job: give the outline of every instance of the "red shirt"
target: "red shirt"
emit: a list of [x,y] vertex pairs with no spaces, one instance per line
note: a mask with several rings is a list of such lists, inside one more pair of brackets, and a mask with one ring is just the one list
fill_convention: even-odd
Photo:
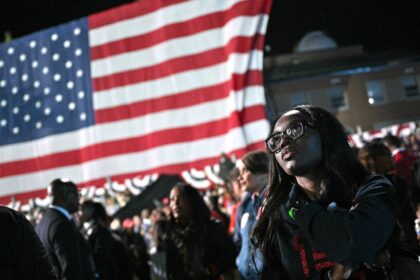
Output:
[[398,149],[393,151],[393,157],[395,168],[396,174],[402,177],[408,184],[412,184],[412,176],[413,178],[412,171],[413,165],[417,158],[411,151],[408,151],[402,148],[403,149]]
[[237,209],[240,204],[241,201],[239,201],[233,205],[231,211],[230,221],[228,229],[229,234],[233,234],[235,228],[236,218]]

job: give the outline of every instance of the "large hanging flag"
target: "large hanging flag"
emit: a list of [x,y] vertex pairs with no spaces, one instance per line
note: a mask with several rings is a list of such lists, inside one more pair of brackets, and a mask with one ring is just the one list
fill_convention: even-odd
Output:
[[271,0],[197,0],[191,1],[169,0],[150,0],[135,2],[27,36],[0,46],[0,196],[4,204],[12,195],[19,200],[45,194],[45,186],[56,177],[68,177],[81,186],[103,185],[109,176],[116,181],[152,173],[178,174],[191,168],[201,169],[217,162],[222,152],[239,156],[248,151],[263,147],[263,140],[268,132],[262,76],[264,37],[267,25]]

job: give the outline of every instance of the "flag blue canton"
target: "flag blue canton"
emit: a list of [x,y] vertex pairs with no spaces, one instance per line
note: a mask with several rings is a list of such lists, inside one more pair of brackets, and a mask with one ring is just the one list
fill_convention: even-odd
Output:
[[0,45],[0,145],[4,145],[22,142],[40,138],[54,134],[76,130],[94,124],[94,116],[92,102],[92,88],[90,74],[90,56],[88,40],[88,27],[86,18],[30,35],[7,44]]

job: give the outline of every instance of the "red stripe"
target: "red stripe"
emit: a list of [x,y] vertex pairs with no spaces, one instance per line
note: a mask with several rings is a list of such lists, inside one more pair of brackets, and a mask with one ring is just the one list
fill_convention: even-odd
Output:
[[[131,179],[137,176],[141,176],[148,175],[153,173],[164,174],[179,174],[183,171],[191,169],[191,168],[202,169],[206,166],[211,165],[218,163],[220,156],[213,157],[199,160],[186,163],[182,163],[170,165],[162,166],[140,172],[136,172],[123,174],[116,176],[112,176],[112,180],[118,182],[123,183],[125,179]],[[0,204],[8,204],[12,198],[22,202],[22,203],[26,203],[28,199],[36,197],[45,197],[46,193],[46,189],[42,190],[38,190],[15,194],[5,195],[7,196],[0,197]],[[83,187],[94,186],[103,186],[106,182],[106,178],[101,178],[78,184],[79,188]],[[236,157],[239,158],[247,152],[252,150],[254,145],[250,145],[250,146],[233,151],[227,155],[235,154]]]
[[305,249],[303,245],[300,245],[300,250],[299,252],[301,260],[302,268],[303,271],[306,277],[309,277],[310,274],[309,269],[308,263],[307,261]]
[[156,1],[158,0],[151,1],[146,0],[142,1],[135,1],[135,3],[132,3],[115,8],[102,12],[94,14],[88,17],[89,27],[91,29],[101,27],[110,24],[140,16],[153,12],[165,7],[182,2],[185,2],[185,0],[164,0]]
[[252,48],[262,50],[264,43],[264,35],[256,35],[255,38],[249,37],[238,37],[234,38],[225,46],[192,55],[171,59],[167,61],[147,67],[142,68],[118,73],[96,78],[93,81],[93,87],[94,91],[100,91],[132,84],[154,80],[172,75],[177,73],[206,67],[218,64],[227,61],[231,53],[248,53]]
[[227,118],[203,124],[192,126],[155,132],[142,136],[96,144],[76,150],[62,152],[30,159],[0,164],[0,178],[61,167],[80,164],[101,158],[123,154],[127,154],[135,152],[139,152],[165,145],[193,141],[226,134],[231,129],[265,117],[262,110],[263,106],[257,105],[246,109],[240,112],[234,112]]
[[91,48],[91,59],[94,60],[114,55],[146,48],[151,47],[160,43],[176,38],[180,38],[208,30],[223,27],[226,23],[235,18],[243,15],[246,16],[254,16],[259,14],[262,9],[258,6],[260,5],[250,4],[250,2],[243,1],[236,4],[228,10],[198,17],[187,21],[170,24],[148,33],[108,43]]
[[176,109],[216,100],[227,97],[230,93],[230,90],[238,90],[243,89],[245,86],[262,85],[262,78],[260,70],[256,70],[241,74],[235,74],[230,80],[218,85],[192,90],[174,95],[159,97],[155,99],[150,99],[116,107],[99,110],[95,111],[95,120],[97,124],[102,123],[116,121],[124,119],[137,117],[152,113],[156,113],[165,110]]
[[47,195],[47,191],[48,190],[44,189],[43,190],[39,190],[31,191],[23,193],[12,194],[3,196],[0,197],[0,205],[6,205],[8,204],[12,201],[10,200],[14,200],[18,201],[23,204],[28,202],[29,199],[32,199],[37,197],[42,198],[43,198]]

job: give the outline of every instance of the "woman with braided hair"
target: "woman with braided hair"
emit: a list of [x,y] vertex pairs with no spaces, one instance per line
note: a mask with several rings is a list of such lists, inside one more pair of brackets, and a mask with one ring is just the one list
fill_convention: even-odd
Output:
[[378,255],[391,238],[395,225],[395,214],[394,191],[392,184],[383,176],[369,176],[353,153],[348,143],[343,127],[333,115],[324,109],[307,105],[296,107],[280,116],[275,122],[270,135],[266,141],[266,147],[270,154],[268,187],[261,215],[253,232],[254,246],[259,249],[264,258],[263,279],[360,279],[364,264],[375,267]]

